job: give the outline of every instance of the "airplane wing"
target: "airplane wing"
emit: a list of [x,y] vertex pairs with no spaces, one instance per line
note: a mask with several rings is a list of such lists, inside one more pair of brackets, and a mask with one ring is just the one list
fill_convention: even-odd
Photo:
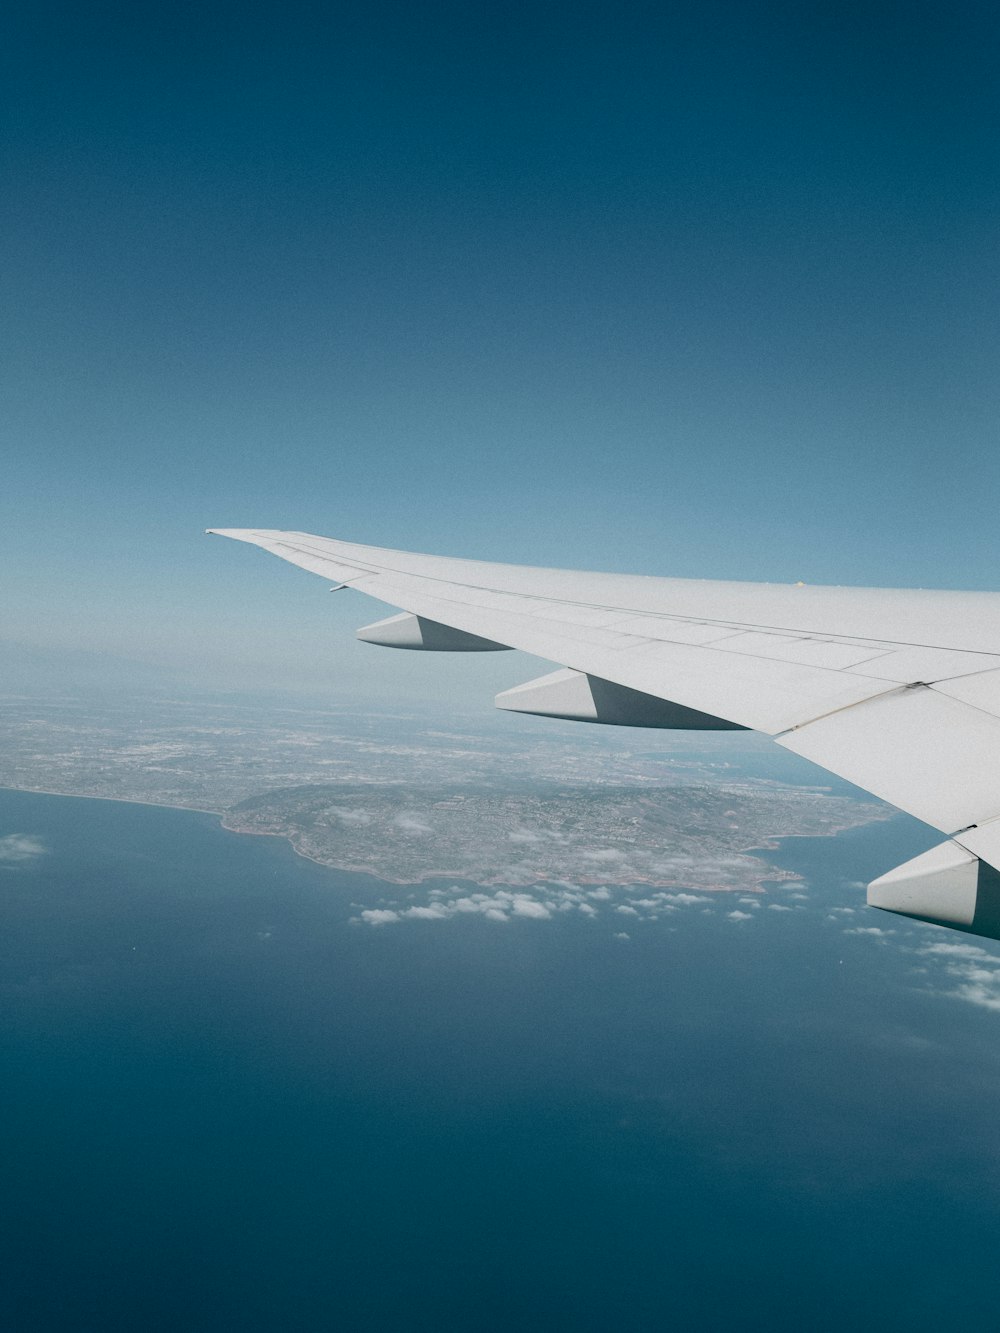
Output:
[[402,612],[357,631],[369,643],[428,651],[492,651],[514,647],[559,664],[562,669],[497,696],[497,706],[514,711],[620,725],[705,729],[752,728],[945,833],[947,841],[871,883],[867,899],[872,906],[1000,939],[1000,593],[877,589],[707,581],[568,571],[430,556],[350,543],[297,532],[245,529],[209,529],[216,534],[251,543],[335,583],[366,593]]

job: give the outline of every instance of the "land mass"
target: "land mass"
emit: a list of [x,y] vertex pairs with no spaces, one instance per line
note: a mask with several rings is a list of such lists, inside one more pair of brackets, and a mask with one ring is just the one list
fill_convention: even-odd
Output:
[[405,885],[441,878],[515,887],[554,882],[743,891],[790,877],[767,863],[766,852],[780,836],[825,836],[888,816],[888,807],[827,789],[742,772],[731,737],[595,735],[585,729],[553,732],[512,728],[475,733],[412,714],[381,714],[168,701],[41,701],[8,699],[0,729],[0,784],[21,789],[194,808],[216,813],[230,831],[287,837],[297,852],[323,865]]
[[480,793],[448,787],[403,788],[331,784],[289,788],[239,803],[223,816],[223,826],[238,832],[285,835],[299,853],[319,863],[401,884],[452,877],[482,885],[521,887],[555,881],[741,891],[789,876],[750,851],[773,847],[776,836],[829,835],[882,816],[884,807],[814,792],[780,788],[758,791],[748,786],[678,786],[644,790],[633,787],[498,789]]

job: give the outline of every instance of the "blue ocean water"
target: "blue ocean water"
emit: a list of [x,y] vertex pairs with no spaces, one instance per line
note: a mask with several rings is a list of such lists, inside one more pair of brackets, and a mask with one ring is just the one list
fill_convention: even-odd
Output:
[[297,859],[284,841],[227,834],[210,815],[0,791],[0,834],[32,835],[48,850],[0,871],[0,1133],[3,1145],[0,1328],[15,1330],[520,1330],[937,1329],[994,1321],[994,1259],[1000,1226],[1000,1013],[948,997],[918,954],[927,939],[961,939],[915,925],[890,938],[848,934],[827,908],[862,898],[854,883],[926,846],[928,832],[903,819],[827,839],[789,839],[776,858],[807,875],[811,896],[796,910],[729,919],[730,899],[640,924],[568,914],[555,920],[408,922],[378,929],[351,923],[359,904],[375,904],[386,888]]

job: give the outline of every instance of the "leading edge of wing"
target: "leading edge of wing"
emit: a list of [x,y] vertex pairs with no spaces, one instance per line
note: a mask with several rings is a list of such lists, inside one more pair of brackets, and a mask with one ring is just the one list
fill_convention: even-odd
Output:
[[638,615],[669,615],[705,622],[720,621],[781,633],[881,641],[895,645],[1000,654],[1000,593],[806,585],[791,580],[782,584],[674,578],[538,567],[432,555],[352,543],[295,531],[251,529],[207,529],[213,533],[262,547],[301,567],[329,576],[339,568],[418,576],[462,584],[485,590],[542,597],[591,608],[631,609]]

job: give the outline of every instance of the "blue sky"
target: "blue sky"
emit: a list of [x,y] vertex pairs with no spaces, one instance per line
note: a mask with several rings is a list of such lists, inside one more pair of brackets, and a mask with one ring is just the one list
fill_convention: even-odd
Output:
[[774,4],[313,6],[23,6],[5,43],[2,239],[4,638],[82,662],[84,652],[150,663],[214,688],[279,680],[296,687],[423,693],[433,679],[468,696],[517,681],[510,658],[429,666],[352,644],[349,630],[381,613],[354,593],[328,598],[321,582],[252,551],[201,537],[205,526],[292,527],[386,545],[516,561],[683,575],[930,586],[998,587],[996,546],[1000,17],[992,4]]

